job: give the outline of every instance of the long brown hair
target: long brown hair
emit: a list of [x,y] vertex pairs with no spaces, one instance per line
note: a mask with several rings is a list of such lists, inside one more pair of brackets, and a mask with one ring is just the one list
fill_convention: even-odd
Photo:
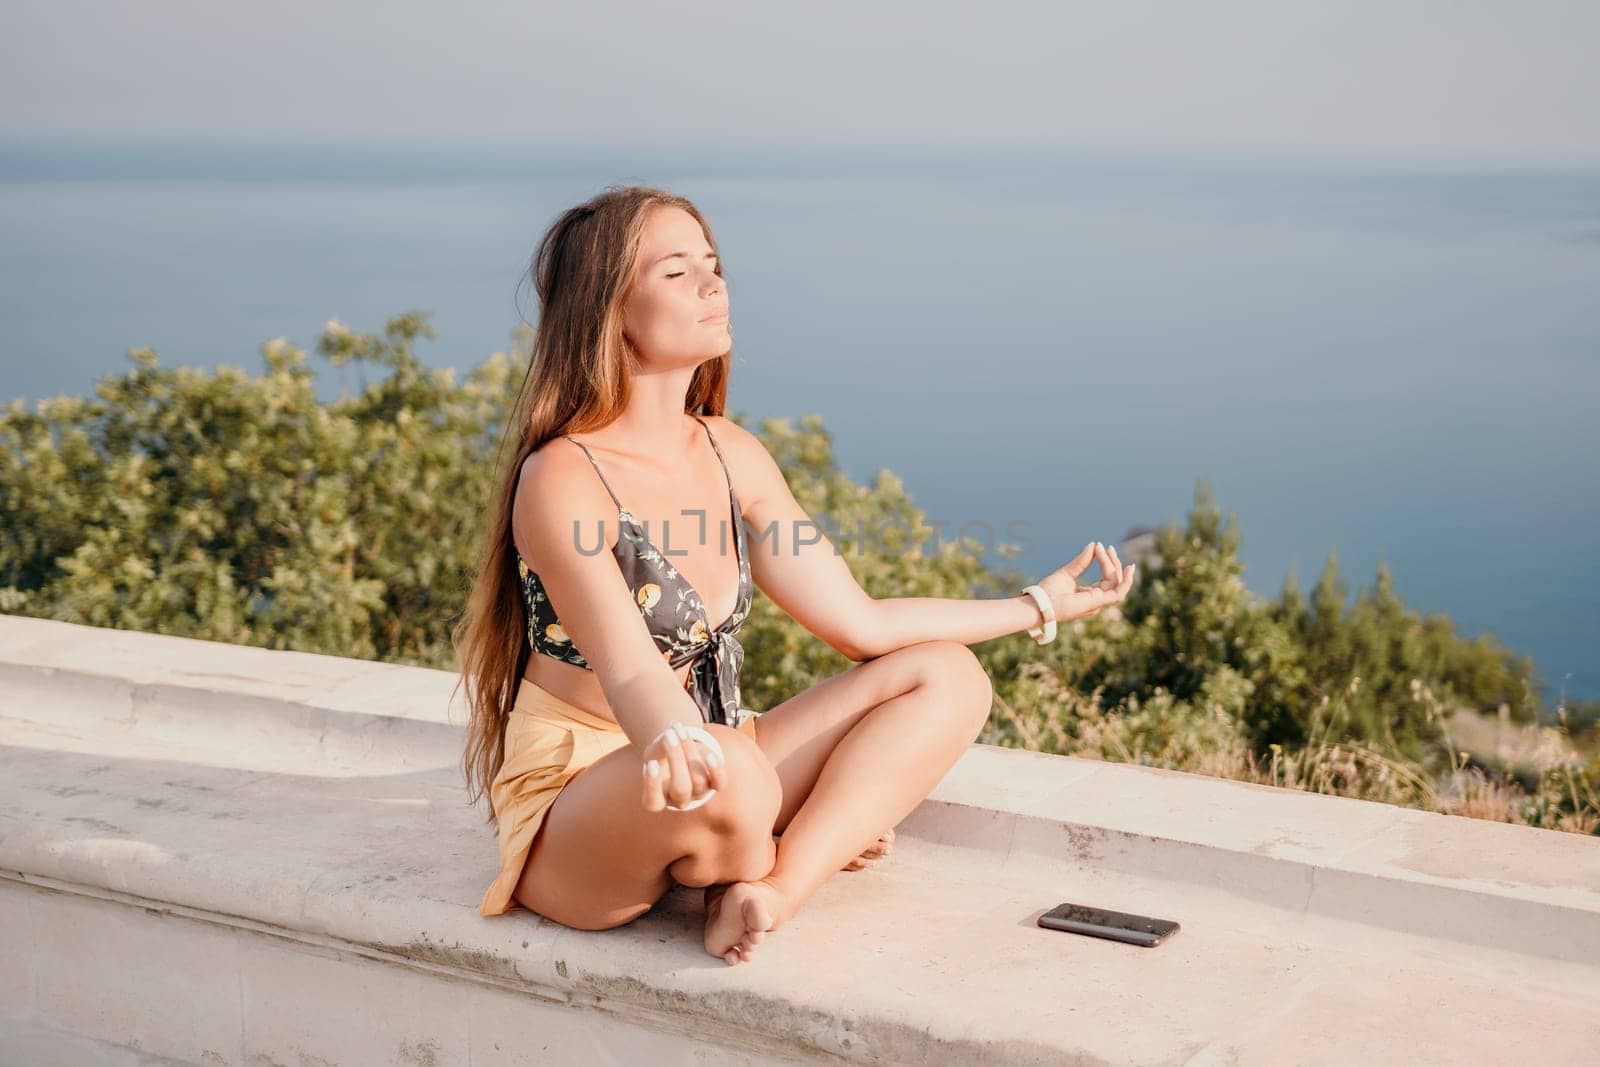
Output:
[[[562,434],[588,432],[608,425],[623,413],[629,400],[634,353],[623,333],[623,308],[633,279],[640,237],[649,213],[657,207],[679,207],[697,219],[712,250],[718,249],[709,224],[691,201],[650,186],[614,186],[561,214],[541,238],[529,269],[541,309],[530,359],[501,441],[489,519],[480,551],[478,572],[464,612],[451,637],[470,712],[463,761],[469,804],[476,804],[500,770],[504,757],[504,731],[531,648],[511,526],[514,495],[523,460],[545,442]],[[699,365],[686,392],[686,414],[723,414],[732,353]],[[507,453],[505,445],[515,433],[516,446]],[[488,822],[497,822],[491,801]]]

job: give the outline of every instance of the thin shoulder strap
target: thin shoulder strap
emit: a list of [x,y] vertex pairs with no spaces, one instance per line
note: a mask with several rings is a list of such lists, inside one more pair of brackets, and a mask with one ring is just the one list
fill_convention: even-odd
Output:
[[718,443],[708,424],[698,415],[694,415],[691,413],[694,418],[701,423],[709,437],[724,471],[725,477],[731,489],[732,484],[725,460]]
[[563,434],[562,436],[582,449],[596,471],[603,485],[619,511],[625,510],[606,480],[597,462],[586,446],[567,435]]

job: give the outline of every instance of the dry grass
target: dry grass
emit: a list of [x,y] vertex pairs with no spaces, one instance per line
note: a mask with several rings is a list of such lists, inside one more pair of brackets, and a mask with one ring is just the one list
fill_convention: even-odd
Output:
[[[1220,707],[1194,708],[1158,691],[1142,702],[1131,698],[1126,707],[1104,708],[1099,689],[1086,696],[1063,686],[1045,664],[1024,664],[1016,691],[1016,702],[1029,708],[1025,714],[996,694],[994,713],[981,739],[985,743],[1165,768],[1278,787],[1388,803],[1425,810],[1590,835],[1600,832],[1600,797],[1576,769],[1582,757],[1549,726],[1512,736],[1457,713],[1449,716],[1420,681],[1411,688],[1447,738],[1438,755],[1445,770],[1439,774],[1367,745],[1329,738],[1338,710],[1328,698],[1314,711],[1311,741],[1292,751],[1273,744],[1266,759],[1258,758],[1247,740]],[[1534,790],[1525,789],[1508,770],[1514,769],[1538,782]]]

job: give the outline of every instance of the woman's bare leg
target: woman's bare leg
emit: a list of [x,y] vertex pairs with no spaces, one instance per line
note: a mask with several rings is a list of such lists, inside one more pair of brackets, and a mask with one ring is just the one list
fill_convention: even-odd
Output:
[[754,878],[771,870],[776,854],[771,834],[781,801],[781,781],[766,755],[748,734],[720,724],[706,726],[724,750],[726,787],[703,806],[688,812],[646,811],[641,804],[639,755],[626,744],[583,769],[561,790],[538,833],[512,898],[531,911],[576,929],[601,930],[627,923],[648,911],[673,885],[707,886],[737,878]]
[[[841,869],[845,871],[855,871],[869,869],[879,860],[887,857],[892,851],[896,835],[893,827],[881,832],[877,840],[871,843],[858,856],[851,860]],[[782,835],[773,835],[775,848]]]
[[[757,740],[777,769],[784,786],[776,861],[770,873],[759,880],[712,888],[707,895],[706,950],[732,963],[744,961],[769,930],[778,929],[813,891],[919,804],[978,735],[992,707],[992,686],[980,663],[966,645],[938,640],[910,646],[851,669],[860,679],[838,675],[758,718]],[[835,700],[852,685],[874,691],[866,707]]]

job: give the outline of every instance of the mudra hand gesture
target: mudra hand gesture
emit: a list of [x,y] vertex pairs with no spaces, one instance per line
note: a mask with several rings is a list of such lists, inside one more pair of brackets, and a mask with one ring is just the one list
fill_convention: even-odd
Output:
[[691,810],[707,802],[724,783],[724,757],[720,746],[710,732],[675,720],[652,741],[643,752],[643,807],[650,812]]
[[[1113,546],[1105,546],[1098,542],[1091,542],[1080,554],[1037,583],[1049,596],[1057,621],[1067,621],[1083,617],[1091,617],[1104,607],[1122,602],[1133,585],[1137,564],[1124,567]],[[1079,585],[1077,579],[1092,563],[1098,561],[1103,578],[1091,585]]]

